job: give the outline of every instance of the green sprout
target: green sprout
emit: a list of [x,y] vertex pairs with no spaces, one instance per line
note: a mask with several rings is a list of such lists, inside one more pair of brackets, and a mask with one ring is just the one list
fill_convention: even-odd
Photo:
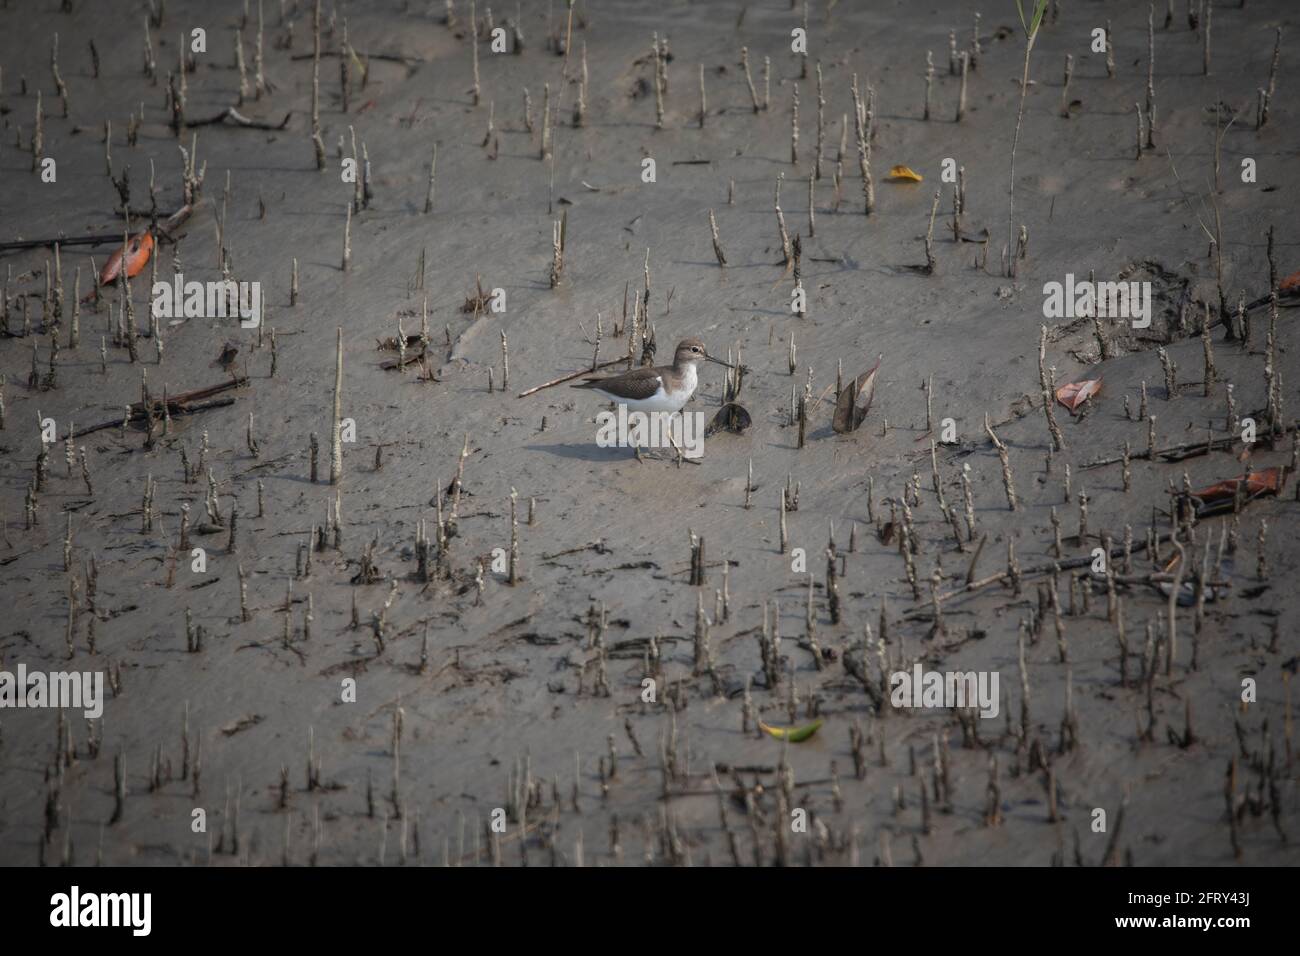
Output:
[[1030,55],[1047,7],[1047,0],[1036,0],[1031,20],[1027,22],[1024,13],[1023,0],[1016,0],[1016,4],[1026,39],[1024,62],[1021,80],[1020,100],[1011,152],[1010,165],[1008,240],[1005,250],[1006,260],[1006,274],[1014,280],[1016,273],[1015,226],[1014,213],[1015,157],[1023,119],[1024,107],[1027,89]]
[[1032,43],[1040,26],[1047,7],[1047,0],[1037,0],[1032,16],[1032,22],[1026,23],[1022,0],[1016,0],[1016,4],[1022,26],[1025,31],[1027,39]]

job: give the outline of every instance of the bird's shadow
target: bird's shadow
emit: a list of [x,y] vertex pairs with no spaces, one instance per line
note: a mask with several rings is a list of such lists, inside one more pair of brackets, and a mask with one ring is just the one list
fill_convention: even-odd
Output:
[[546,445],[533,445],[525,446],[526,450],[542,451],[558,457],[593,462],[620,462],[635,458],[634,449],[619,447],[601,447],[593,441],[584,443],[558,443]]

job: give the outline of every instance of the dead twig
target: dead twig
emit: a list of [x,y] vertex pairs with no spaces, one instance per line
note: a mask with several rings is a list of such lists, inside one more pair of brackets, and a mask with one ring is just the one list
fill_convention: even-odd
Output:
[[599,370],[626,363],[627,359],[624,357],[600,363],[593,367],[585,368],[581,370],[544,383],[521,392],[515,397],[522,398],[544,389],[560,385]]
[[292,113],[287,113],[282,121],[278,124],[250,119],[242,115],[233,107],[229,107],[219,113],[206,119],[190,120],[185,123],[187,128],[192,128],[209,125],[223,124],[226,120],[230,120],[230,125],[251,129],[276,131],[286,129]]

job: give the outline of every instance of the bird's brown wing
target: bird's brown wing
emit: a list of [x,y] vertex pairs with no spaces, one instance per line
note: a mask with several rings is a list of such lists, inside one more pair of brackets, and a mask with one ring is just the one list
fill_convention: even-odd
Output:
[[616,393],[627,400],[642,400],[654,396],[661,386],[661,377],[659,371],[653,368],[642,367],[614,376],[602,378],[589,378],[580,383],[576,383],[571,387],[589,389],[594,388]]

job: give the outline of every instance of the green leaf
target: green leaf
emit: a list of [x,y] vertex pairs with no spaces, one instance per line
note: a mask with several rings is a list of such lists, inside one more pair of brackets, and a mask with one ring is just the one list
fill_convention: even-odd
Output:
[[1031,36],[1036,35],[1046,11],[1048,3],[1047,0],[1037,0],[1032,22],[1029,32]]
[[1040,26],[1047,8],[1047,0],[1036,0],[1032,15],[1031,21],[1026,21],[1022,0],[1016,0],[1016,4],[1022,26],[1028,39],[1034,38]]

